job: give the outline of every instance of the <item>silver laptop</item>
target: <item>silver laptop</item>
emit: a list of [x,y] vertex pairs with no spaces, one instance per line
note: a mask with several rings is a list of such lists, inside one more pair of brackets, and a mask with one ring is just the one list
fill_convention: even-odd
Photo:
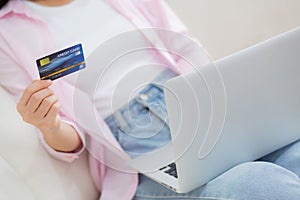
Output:
[[138,157],[132,161],[131,165],[138,169],[142,173],[174,191],[181,193],[188,192],[206,183],[227,170],[241,163],[255,160],[300,138],[300,28],[298,28],[253,46],[217,61],[214,66],[206,66],[199,70],[169,80],[165,85],[165,94],[172,140],[172,144],[168,145],[163,149],[148,155]]

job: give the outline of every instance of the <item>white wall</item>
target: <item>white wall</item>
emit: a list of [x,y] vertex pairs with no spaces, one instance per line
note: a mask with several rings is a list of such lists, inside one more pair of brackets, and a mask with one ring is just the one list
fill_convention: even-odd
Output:
[[205,47],[214,59],[218,59],[271,37],[299,26],[300,24],[300,0],[165,0],[173,9],[189,28],[193,36],[197,37]]

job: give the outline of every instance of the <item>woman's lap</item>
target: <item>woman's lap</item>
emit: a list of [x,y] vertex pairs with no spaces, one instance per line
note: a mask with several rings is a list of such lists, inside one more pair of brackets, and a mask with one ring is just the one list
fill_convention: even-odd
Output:
[[267,200],[279,200],[283,199],[288,200],[298,200],[300,197],[300,181],[298,176],[292,172],[275,164],[268,162],[262,162],[258,161],[256,162],[252,162],[241,164],[229,170],[216,178],[205,185],[185,194],[178,194],[164,187],[143,175],[140,175],[140,183],[134,200],[165,199],[199,199],[204,200],[209,199],[251,200],[255,199],[260,200],[260,199]]
[[[143,175],[140,174],[139,184],[137,192],[134,200],[163,199],[223,199],[246,200],[260,199],[271,200],[282,199],[289,200],[300,199],[300,140],[290,145],[264,157],[260,161],[245,163],[237,166],[229,170],[216,178],[205,185],[185,194],[178,194],[166,188]],[[170,142],[170,135],[167,120],[166,107],[164,103],[164,97],[161,89],[152,86],[147,87],[143,92],[147,95],[138,97],[127,106],[117,112],[109,118],[105,119],[107,123],[112,130],[112,132],[123,148],[132,158],[144,153],[149,152]]]

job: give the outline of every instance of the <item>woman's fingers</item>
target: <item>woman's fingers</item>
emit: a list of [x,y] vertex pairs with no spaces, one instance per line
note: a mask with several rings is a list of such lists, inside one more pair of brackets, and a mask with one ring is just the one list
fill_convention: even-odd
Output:
[[17,110],[24,108],[27,104],[28,103],[30,98],[32,95],[40,90],[47,88],[52,84],[52,81],[48,80],[35,80],[26,88],[22,96],[21,97],[17,107],[19,109]]
[[44,88],[46,89],[42,89],[38,91],[31,95],[31,97],[30,97],[26,106],[27,106],[28,110],[32,111],[33,113],[36,112],[36,111],[44,99],[52,95],[53,95],[53,91],[48,88]]
[[58,99],[53,95],[49,96],[44,98],[39,106],[34,113],[34,118],[38,120],[42,120],[47,114],[50,110],[53,105],[57,102],[58,102]]
[[59,115],[58,115],[60,108],[60,103],[57,101],[58,102],[54,103],[46,115],[43,120],[45,125],[46,123],[47,125],[47,127],[56,127],[57,124],[59,119],[58,120]]
[[58,114],[60,107],[57,97],[53,93],[48,87],[51,85],[51,81],[45,81],[37,80],[32,82],[32,84],[27,87],[24,92],[17,106],[18,111],[22,116],[24,121],[29,123],[37,127],[46,129],[50,129],[54,128],[59,125],[59,118]]

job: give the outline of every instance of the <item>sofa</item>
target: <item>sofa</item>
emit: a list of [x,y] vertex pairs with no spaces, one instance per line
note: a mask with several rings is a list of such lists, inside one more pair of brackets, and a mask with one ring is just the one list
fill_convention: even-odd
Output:
[[87,152],[84,152],[77,160],[72,163],[66,163],[55,159],[48,154],[41,146],[34,127],[23,122],[16,110],[16,106],[14,102],[5,90],[0,87],[0,96],[1,102],[0,107],[1,113],[0,126],[1,127],[0,140],[0,200],[17,200],[15,199],[29,200],[35,199],[42,200],[92,200],[99,199],[99,194],[96,189],[89,174]]

